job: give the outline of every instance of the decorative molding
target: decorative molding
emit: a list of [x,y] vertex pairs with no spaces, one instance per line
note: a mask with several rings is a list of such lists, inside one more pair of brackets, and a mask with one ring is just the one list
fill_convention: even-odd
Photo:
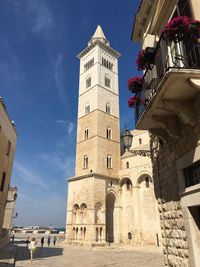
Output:
[[111,180],[119,181],[119,178],[105,175],[103,174],[96,173],[90,172],[92,173],[87,173],[89,174],[79,176],[73,177],[68,178],[67,181],[70,182],[83,179],[89,178],[93,177],[99,179],[106,180],[110,181]]
[[164,143],[168,143],[167,142],[169,138],[168,133],[167,135],[167,131],[161,128],[151,128],[150,131],[153,135],[160,137]]
[[178,122],[177,116],[169,116],[153,115],[152,118],[155,122],[163,128],[172,138],[176,138],[178,139],[180,135],[181,130],[179,124],[179,120]]
[[151,157],[151,151],[149,150],[129,150],[129,153],[130,151],[132,155],[135,156],[140,156],[147,157],[145,156],[150,157]]
[[175,113],[184,124],[187,124],[193,126],[196,124],[195,114],[194,113],[191,100],[181,100],[169,99],[165,99],[164,101],[163,99],[164,108],[171,111]]

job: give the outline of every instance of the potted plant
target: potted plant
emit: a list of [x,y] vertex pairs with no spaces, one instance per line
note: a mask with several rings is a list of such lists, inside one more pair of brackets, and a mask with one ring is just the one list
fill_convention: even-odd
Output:
[[138,53],[138,57],[136,63],[138,67],[138,70],[152,69],[152,67],[155,63],[155,55],[154,48],[150,47],[145,48],[147,49],[142,50]]
[[200,39],[200,21],[194,20],[193,19],[186,16],[179,16],[172,19],[168,22],[164,28],[163,33],[164,38],[167,40],[176,42],[180,42],[182,41],[187,42],[191,42],[196,41],[199,37]]
[[133,108],[137,105],[145,104],[144,103],[144,101],[140,96],[136,95],[131,97],[130,97],[128,101],[128,106],[132,108]]
[[135,76],[131,78],[128,81],[128,88],[132,93],[136,93],[141,91],[142,89],[142,88],[144,81],[142,76]]

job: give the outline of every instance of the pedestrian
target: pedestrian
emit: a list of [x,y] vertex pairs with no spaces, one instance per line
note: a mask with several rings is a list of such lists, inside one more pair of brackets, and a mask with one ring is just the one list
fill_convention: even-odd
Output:
[[31,262],[33,259],[33,255],[35,252],[37,248],[36,246],[36,242],[35,238],[32,238],[31,242],[29,243],[28,247],[30,251],[31,258]]
[[54,246],[56,245],[57,237],[55,235],[53,240]]
[[49,234],[47,241],[48,246],[49,248],[50,244],[51,238]]
[[15,235],[13,234],[11,238],[12,238],[12,242],[14,243]]
[[30,242],[29,237],[29,236],[28,236],[26,240],[26,246],[27,248]]
[[44,243],[44,237],[42,237],[41,240],[41,247],[43,247]]

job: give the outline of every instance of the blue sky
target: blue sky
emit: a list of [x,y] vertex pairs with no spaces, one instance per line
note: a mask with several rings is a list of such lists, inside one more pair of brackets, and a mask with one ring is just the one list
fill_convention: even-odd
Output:
[[65,219],[67,188],[66,178],[74,175],[75,148],[79,71],[79,60],[75,56],[86,47],[87,43],[95,31],[98,24],[102,26],[104,32],[112,47],[122,54],[119,61],[120,109],[122,129],[125,122],[130,129],[134,127],[133,120],[133,111],[126,105],[130,94],[127,89],[127,79],[137,74],[135,61],[140,46],[130,41],[131,34],[134,17],[140,1],[136,0],[127,0],[123,1],[105,0],[98,1],[90,0],[79,1],[63,0],[0,0],[0,81],[0,94],[3,98],[10,116],[15,122],[19,137],[17,143],[15,158],[12,175],[11,185],[18,187],[17,211],[19,215],[14,221],[14,225],[46,225],[65,226]]

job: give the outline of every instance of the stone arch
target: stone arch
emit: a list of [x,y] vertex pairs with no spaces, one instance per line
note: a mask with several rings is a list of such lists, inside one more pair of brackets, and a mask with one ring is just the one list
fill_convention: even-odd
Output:
[[78,204],[74,204],[72,210],[72,221],[74,224],[78,223],[79,217],[80,208]]
[[132,190],[132,186],[133,186],[131,179],[128,177],[123,177],[121,180],[120,178],[119,185],[121,189],[124,187],[127,189],[125,190]]
[[80,206],[81,218],[81,223],[85,224],[87,220],[87,205],[84,203],[83,202]]
[[153,180],[151,176],[148,172],[144,172],[140,174],[137,179],[137,185],[140,186],[142,186],[140,185],[144,182],[147,182],[147,176],[148,178],[149,183],[153,183]]
[[106,199],[106,240],[107,242],[112,243],[114,242],[114,210],[116,199],[116,195],[112,192],[111,191],[107,194]]
[[102,203],[101,202],[97,202],[95,205],[95,224],[97,224],[101,223],[101,217]]

